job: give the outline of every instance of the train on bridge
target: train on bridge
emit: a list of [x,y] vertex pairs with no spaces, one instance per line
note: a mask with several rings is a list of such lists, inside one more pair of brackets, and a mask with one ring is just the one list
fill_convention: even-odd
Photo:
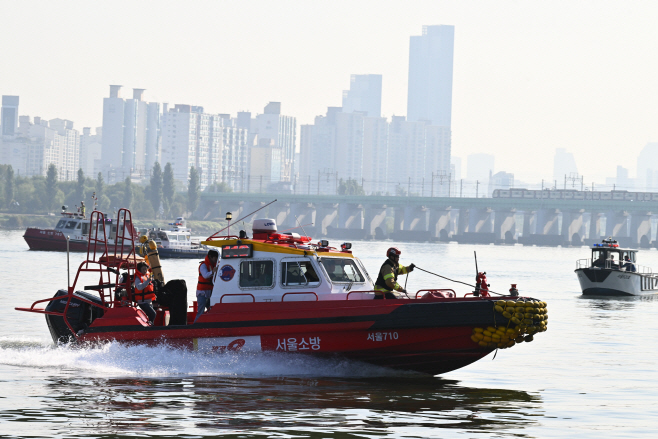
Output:
[[601,191],[584,191],[565,189],[554,189],[532,190],[521,188],[513,188],[509,189],[497,189],[493,191],[492,198],[513,198],[536,199],[586,200],[599,200],[606,201],[610,200],[623,201],[658,201],[658,193],[644,192],[630,192],[625,190]]

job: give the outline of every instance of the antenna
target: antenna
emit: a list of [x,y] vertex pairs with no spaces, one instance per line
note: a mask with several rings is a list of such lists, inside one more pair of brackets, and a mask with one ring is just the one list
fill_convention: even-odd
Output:
[[302,230],[303,231],[305,236],[308,236],[305,231],[303,227],[298,219],[296,215],[295,214],[295,218],[300,228],[301,226]]
[[478,268],[477,259],[476,251],[474,251],[474,255],[476,268],[476,278],[479,272]]
[[[235,221],[236,222],[237,222],[241,221],[259,211],[272,204],[278,200],[276,199],[254,211],[250,213]],[[228,226],[226,227],[221,229],[206,239],[208,240],[208,241],[215,237],[220,233],[228,228]]]

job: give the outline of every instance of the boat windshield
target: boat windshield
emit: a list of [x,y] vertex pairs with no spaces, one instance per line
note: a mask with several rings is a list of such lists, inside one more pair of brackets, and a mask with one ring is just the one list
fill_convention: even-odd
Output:
[[346,258],[328,258],[326,257],[321,259],[321,263],[326,271],[329,277],[332,282],[354,282],[361,283],[365,281],[363,276],[357,266],[354,260]]
[[65,219],[61,219],[57,224],[55,228],[57,229],[61,229],[65,226],[67,221]]
[[634,251],[613,249],[594,249],[592,252],[592,267],[613,268],[619,268],[620,264],[624,264],[626,262],[636,262],[636,252]]

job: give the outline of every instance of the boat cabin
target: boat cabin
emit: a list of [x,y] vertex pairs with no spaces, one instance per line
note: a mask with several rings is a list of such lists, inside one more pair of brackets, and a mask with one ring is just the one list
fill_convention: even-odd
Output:
[[160,248],[175,249],[190,249],[193,245],[191,239],[191,229],[187,228],[185,220],[183,217],[178,217],[175,222],[167,224],[172,228],[168,229],[157,228],[147,230],[141,233],[147,235],[149,239],[153,240]]
[[591,249],[592,253],[590,268],[608,269],[629,271],[636,272],[637,256],[637,250],[631,249],[620,248],[616,240],[608,239],[604,239],[601,244],[593,244]]
[[311,243],[311,238],[294,233],[277,233],[276,222],[271,219],[254,220],[253,228],[254,238],[209,240],[201,243],[211,247],[216,247],[220,253],[217,274],[215,278],[211,304],[233,302],[269,302],[292,301],[345,300],[348,295],[353,299],[371,297],[374,285],[361,261],[352,254],[350,243],[344,243],[339,248],[331,247],[328,241],[324,240],[317,243]]

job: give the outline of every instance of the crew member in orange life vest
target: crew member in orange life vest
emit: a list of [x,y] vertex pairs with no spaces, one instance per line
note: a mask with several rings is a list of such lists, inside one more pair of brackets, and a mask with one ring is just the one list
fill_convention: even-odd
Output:
[[149,267],[145,262],[139,262],[136,267],[135,276],[135,300],[139,306],[147,315],[149,319],[149,323],[152,325],[156,316],[156,312],[151,302],[156,299],[156,295],[153,293],[154,288],[151,282],[151,277],[147,275]]
[[219,255],[218,251],[214,249],[210,249],[204,261],[199,264],[199,274],[196,294],[197,300],[198,312],[194,322],[204,313],[205,309],[210,309],[210,299],[212,294],[213,286],[212,279],[217,270]]

